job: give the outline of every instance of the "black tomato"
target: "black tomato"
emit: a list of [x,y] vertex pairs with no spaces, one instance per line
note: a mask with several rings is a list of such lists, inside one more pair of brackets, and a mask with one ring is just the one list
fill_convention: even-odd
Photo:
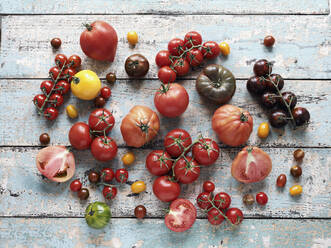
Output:
[[101,108],[105,105],[106,101],[105,100],[102,96],[99,96],[95,98],[94,102],[96,107]]
[[266,80],[266,86],[267,90],[272,92],[276,92],[277,90],[275,86],[275,84],[280,91],[284,86],[284,81],[282,77],[278,74],[271,74]]
[[134,212],[135,216],[139,219],[143,219],[146,215],[146,209],[143,205],[139,205],[135,208]]
[[293,177],[300,177],[302,174],[302,168],[300,166],[296,165],[295,165],[291,167],[290,172]]
[[96,183],[100,180],[100,176],[99,173],[98,173],[94,171],[90,171],[88,176],[88,180],[92,183]]
[[253,68],[254,74],[257,76],[265,76],[271,74],[272,70],[272,66],[270,62],[269,63],[266,59],[263,59],[256,61]]
[[298,107],[293,110],[292,109],[292,114],[294,119],[297,126],[301,126],[309,122],[310,118],[310,115],[307,109],[302,107]]
[[61,42],[62,43],[60,38],[53,38],[51,41],[51,46],[56,49],[57,49],[61,46]]
[[82,200],[86,200],[89,196],[89,190],[86,188],[81,188],[78,192],[77,194],[81,201]]
[[277,110],[272,111],[269,117],[269,121],[272,127],[279,128],[283,127],[284,126],[288,123],[288,118],[285,111],[277,109]]
[[283,92],[282,94],[282,98],[279,98],[278,101],[280,107],[284,109],[287,109],[285,102],[292,109],[296,106],[297,102],[297,98],[295,94],[291,92]]
[[279,98],[276,94],[268,92],[267,92],[263,94],[261,98],[261,101],[263,105],[264,106],[269,109],[273,108],[275,105],[276,107],[277,101],[278,103],[277,99]]
[[269,35],[265,37],[264,40],[264,45],[267,47],[271,47],[273,46],[275,42],[275,38],[273,36]]
[[49,144],[50,140],[50,136],[46,133],[44,133],[40,135],[39,140],[42,145],[46,145]]
[[255,201],[255,199],[253,195],[251,194],[248,194],[244,195],[243,199],[243,203],[246,205],[252,205]]
[[256,94],[258,95],[263,93],[266,89],[266,83],[264,79],[264,78],[256,76],[252,76],[254,77],[249,78],[246,86],[248,91],[252,94]]
[[149,63],[148,61],[143,55],[139,54],[133,54],[126,59],[125,64],[125,70],[130,77],[142,77],[146,75],[149,69]]
[[116,80],[116,75],[113,73],[109,73],[106,75],[106,79],[108,83],[114,83]]

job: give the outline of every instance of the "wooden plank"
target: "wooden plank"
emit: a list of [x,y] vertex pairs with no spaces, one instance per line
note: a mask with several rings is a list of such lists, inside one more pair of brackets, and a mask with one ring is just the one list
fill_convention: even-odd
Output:
[[95,230],[88,227],[83,218],[48,219],[2,218],[0,221],[0,228],[1,232],[0,239],[2,247],[96,247],[109,247],[113,248],[124,247],[132,248],[153,247],[187,247],[192,248],[223,247],[270,248],[268,247],[299,248],[305,247],[322,248],[327,248],[331,244],[330,231],[331,220],[244,220],[238,229],[233,230],[223,224],[216,227],[211,226],[205,219],[198,219],[190,230],[183,233],[175,233],[166,228],[162,220],[153,220],[147,219],[140,221],[133,219],[112,219],[109,226],[102,230]]
[[[176,36],[183,37],[187,31],[196,30],[201,33],[205,41],[212,40],[219,42],[226,40],[231,45],[231,53],[228,58],[220,57],[210,62],[221,63],[232,71],[237,78],[249,78],[252,74],[252,67],[255,60],[265,58],[275,62],[274,72],[281,74],[284,78],[331,79],[331,62],[330,58],[331,45],[330,18],[326,16],[267,16],[248,16],[228,15],[224,16],[210,15],[179,15],[173,16],[145,15],[83,16],[79,15],[63,16],[30,16],[4,16],[2,25],[5,35],[1,44],[0,73],[0,78],[42,78],[47,77],[49,68],[54,65],[54,56],[56,52],[52,50],[49,41],[55,37],[60,37],[63,42],[62,47],[58,52],[69,55],[74,53],[82,56],[84,61],[82,67],[96,71],[99,76],[104,77],[110,71],[114,71],[119,78],[127,78],[124,68],[124,60],[133,53],[142,53],[149,59],[151,66],[146,78],[157,78],[157,68],[154,62],[155,55],[160,50],[166,49],[168,41]],[[79,37],[83,30],[82,23],[91,22],[97,20],[104,20],[112,24],[118,32],[119,41],[117,53],[115,60],[112,64],[94,61],[83,56],[79,43]],[[131,30],[136,30],[140,38],[139,44],[132,50],[126,41],[126,33]],[[260,43],[267,34],[271,34],[277,39],[276,44],[272,50],[267,49]],[[190,74],[188,78],[195,78],[199,70]]]
[[329,13],[328,4],[328,0],[321,0],[317,1],[309,0],[304,1],[298,0],[287,1],[283,0],[275,2],[271,0],[263,1],[263,8],[257,8],[261,3],[257,0],[252,1],[232,0],[214,0],[208,3],[200,0],[193,0],[183,1],[177,0],[173,1],[157,0],[146,0],[137,2],[130,0],[124,0],[120,1],[112,0],[106,1],[98,0],[94,0],[92,5],[88,0],[70,0],[58,2],[47,0],[40,1],[34,0],[25,1],[19,0],[14,3],[9,0],[3,0],[0,4],[0,14],[92,14],[179,14],[325,14]]
[[[39,87],[41,80],[0,80],[0,109],[3,109],[0,121],[1,130],[0,135],[0,145],[7,146],[24,146],[39,145],[39,135],[45,131],[51,135],[51,144],[70,145],[67,136],[70,127],[77,121],[86,121],[94,106],[93,102],[79,100],[72,95],[59,110],[60,114],[57,120],[53,122],[48,121],[38,115],[32,102],[33,96],[40,93]],[[267,110],[262,109],[257,100],[252,97],[246,89],[246,82],[238,79],[236,92],[230,103],[244,108],[250,111],[254,120],[254,129],[248,142],[252,145],[264,146],[303,147],[331,147],[331,142],[329,135],[331,128],[328,111],[331,104],[331,81],[286,81],[284,90],[290,90],[296,93],[298,97],[298,106],[306,107],[310,111],[311,117],[311,123],[306,129],[300,128],[292,130],[289,124],[285,130],[272,129],[271,134],[266,140],[262,140],[257,137],[257,129],[260,123],[267,121]],[[159,134],[153,142],[145,147],[162,146],[164,136],[171,130],[175,128],[183,128],[188,130],[194,139],[200,134],[217,139],[211,128],[211,120],[214,110],[219,106],[207,102],[200,98],[195,89],[195,81],[191,80],[179,81],[188,91],[190,98],[190,103],[187,110],[181,117],[169,119],[161,117],[161,129]],[[121,80],[112,85],[112,96],[105,107],[113,112],[116,121],[115,126],[110,134],[121,147],[125,145],[120,132],[120,123],[123,118],[134,105],[142,104],[150,107],[155,110],[153,99],[155,91],[159,86],[159,82],[154,80],[136,81]],[[78,120],[70,120],[65,113],[65,106],[70,103],[78,107],[80,115]]]
[[[234,158],[240,149],[234,149],[223,148],[217,162],[213,166],[202,168],[200,177],[195,183],[181,186],[182,192],[180,197],[189,199],[195,204],[197,195],[202,191],[202,185],[205,180],[212,180],[216,186],[215,192],[226,191],[232,196],[232,206],[241,208],[246,217],[273,217],[288,218],[331,217],[330,206],[330,199],[331,195],[329,181],[331,166],[331,149],[305,149],[306,154],[302,165],[303,173],[302,177],[297,180],[292,177],[289,172],[291,166],[295,164],[292,154],[295,149],[273,148],[263,149],[271,156],[273,163],[273,170],[266,180],[259,183],[247,185],[238,182],[231,177],[230,166]],[[70,217],[83,216],[86,207],[89,202],[104,199],[101,193],[102,187],[98,188],[88,182],[87,177],[88,171],[92,169],[100,169],[106,166],[116,169],[124,167],[120,159],[127,149],[120,149],[116,158],[108,163],[96,162],[89,151],[74,151],[77,167],[75,178],[80,178],[84,185],[90,189],[90,198],[85,202],[80,202],[76,195],[69,191],[69,182],[60,184],[51,182],[41,177],[35,165],[35,158],[39,148],[0,148],[0,216],[25,216]],[[142,180],[146,182],[147,187],[146,192],[134,197],[128,196],[131,191],[129,185],[122,185],[115,200],[110,204],[114,217],[132,217],[135,206],[142,204],[146,206],[149,217],[163,217],[169,204],[160,202],[154,195],[152,191],[152,185],[155,177],[150,175],[145,168],[145,161],[147,154],[152,150],[146,149],[132,149],[137,158],[136,162],[128,168],[129,172],[129,181]],[[269,201],[265,207],[261,207],[256,204],[250,208],[245,207],[242,202],[243,195],[247,193],[255,194],[261,191],[267,192]],[[280,190],[275,186],[276,179],[281,172],[288,176],[288,181],[284,190]],[[290,187],[295,184],[302,184],[304,193],[299,197],[291,197],[288,192]],[[198,209],[198,217],[205,217],[204,213]]]

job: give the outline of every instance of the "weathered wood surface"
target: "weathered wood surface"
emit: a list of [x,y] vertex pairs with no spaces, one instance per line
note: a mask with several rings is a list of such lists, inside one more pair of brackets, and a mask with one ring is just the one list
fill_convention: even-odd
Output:
[[183,233],[176,233],[172,232],[165,227],[163,220],[147,219],[140,221],[133,219],[112,219],[109,226],[102,230],[94,230],[88,227],[83,218],[47,219],[4,218],[0,220],[0,237],[1,247],[70,247],[81,248],[85,247],[136,248],[148,247],[191,248],[234,248],[243,247],[266,248],[280,247],[285,248],[325,248],[330,247],[331,241],[330,220],[244,220],[238,229],[234,230],[223,224],[217,227],[213,227],[205,220],[198,219],[191,229]]
[[[40,80],[0,80],[0,107],[3,111],[0,121],[1,130],[0,135],[0,146],[24,146],[39,145],[39,135],[44,132],[48,132],[51,137],[51,144],[70,145],[67,137],[70,127],[77,121],[87,121],[88,117],[94,106],[93,102],[79,100],[72,95],[60,109],[59,118],[53,122],[48,121],[38,115],[32,102],[33,96],[40,93]],[[330,120],[331,92],[331,81],[298,81],[286,80],[284,90],[292,90],[298,97],[298,106],[305,106],[311,113],[311,123],[306,129],[302,128],[293,131],[289,124],[285,130],[272,129],[271,134],[266,140],[262,140],[257,137],[257,129],[260,123],[268,120],[268,111],[262,108],[257,100],[250,95],[246,88],[246,81],[238,80],[236,93],[230,103],[244,108],[250,111],[254,120],[254,129],[249,140],[248,144],[264,147],[268,146],[297,147],[331,147],[331,141],[329,137],[331,130]],[[211,128],[211,117],[218,106],[201,98],[196,91],[194,80],[179,81],[187,90],[190,97],[190,103],[185,113],[179,118],[167,118],[161,117],[161,128],[160,133],[154,141],[145,147],[162,146],[162,141],[167,132],[175,128],[183,128],[189,131],[193,138],[197,138],[200,132],[204,135],[217,139]],[[110,134],[121,147],[125,145],[120,132],[120,125],[123,118],[135,104],[140,104],[148,106],[155,110],[153,99],[155,91],[159,86],[159,81],[154,80],[134,81],[119,80],[112,87],[112,96],[107,103],[106,108],[112,110],[116,121],[115,126]],[[65,106],[70,103],[74,104],[78,108],[80,116],[77,120],[70,120],[65,113]],[[14,99],[16,104],[10,104]]]
[[328,0],[293,0],[291,1],[283,0],[275,2],[271,0],[264,0],[262,3],[258,0],[243,1],[239,0],[215,0],[211,1],[193,0],[188,0],[184,1],[180,0],[171,1],[163,0],[146,0],[140,1],[124,0],[120,1],[112,0],[105,1],[101,0],[93,0],[93,4],[87,0],[75,0],[57,1],[45,0],[41,1],[33,0],[19,0],[14,3],[10,0],[2,0],[0,4],[0,13],[5,14],[92,14],[159,14],[248,14],[325,14],[329,13]]
[[[59,37],[63,40],[62,48],[58,51],[69,55],[74,53],[82,56],[84,60],[82,68],[93,69],[99,76],[104,77],[110,71],[114,71],[119,78],[127,78],[124,68],[124,60],[133,53],[143,53],[149,60],[151,66],[146,78],[157,78],[157,68],[154,62],[155,55],[159,50],[166,49],[168,41],[175,37],[183,37],[189,30],[197,30],[201,33],[205,41],[212,40],[219,42],[225,40],[229,42],[232,51],[228,58],[220,57],[213,61],[221,63],[232,71],[237,78],[249,78],[252,74],[252,67],[256,59],[265,58],[275,62],[274,72],[281,74],[284,78],[327,79],[331,78],[331,64],[330,55],[331,47],[330,16],[278,16],[272,15],[267,17],[263,16],[217,15],[181,15],[175,16],[145,15],[81,16],[83,15],[45,16],[24,15],[22,16],[4,16],[2,22],[2,33],[6,35],[1,44],[0,73],[0,78],[47,78],[49,68],[54,65],[54,56],[56,52],[52,50],[49,41],[55,37]],[[119,41],[116,58],[112,64],[94,61],[83,56],[79,43],[79,36],[83,30],[82,23],[91,22],[96,20],[105,20],[112,24],[118,32]],[[130,48],[126,40],[126,33],[131,30],[136,30],[141,40],[134,49]],[[276,39],[276,46],[270,51],[260,44],[264,37],[271,33]],[[189,78],[194,78],[197,72],[189,74]]]
[[[232,161],[240,149],[229,149],[223,148],[217,162],[213,166],[201,168],[201,174],[198,181],[192,184],[181,186],[182,192],[180,197],[190,199],[196,206],[196,197],[202,190],[202,185],[205,180],[212,180],[216,186],[215,192],[225,191],[232,196],[232,206],[241,208],[246,216],[253,217],[305,218],[310,217],[331,217],[330,208],[331,189],[329,181],[330,173],[331,154],[330,149],[313,149],[305,150],[306,155],[302,164],[303,176],[297,180],[290,175],[290,167],[295,164],[292,153],[295,149],[273,148],[264,149],[270,156],[273,162],[273,169],[270,175],[263,182],[247,185],[237,182],[231,175],[230,169]],[[69,190],[69,182],[60,184],[51,182],[40,175],[35,165],[35,158],[39,148],[0,148],[0,200],[1,204],[0,216],[25,216],[72,217],[82,216],[88,203],[97,200],[104,200],[101,193],[102,187],[98,188],[88,182],[87,175],[90,169],[101,169],[106,166],[116,169],[124,167],[120,159],[127,149],[120,149],[118,155],[113,161],[106,163],[97,162],[88,151],[74,151],[77,167],[75,178],[80,178],[85,186],[90,189],[90,198],[86,201],[81,201]],[[110,202],[111,209],[114,217],[134,217],[133,212],[135,206],[142,204],[146,206],[148,213],[148,217],[157,217],[162,218],[165,214],[164,210],[170,204],[160,202],[154,195],[152,191],[153,181],[156,177],[150,175],[145,168],[145,159],[150,150],[132,149],[137,158],[135,163],[128,167],[130,181],[141,180],[145,181],[147,185],[146,191],[138,196],[128,196],[131,190],[129,185],[123,185],[119,187],[119,192],[114,201]],[[270,201],[264,208],[256,204],[251,208],[245,207],[242,202],[242,196],[247,193],[255,194],[261,191],[267,192]],[[286,187],[282,190],[278,189],[275,184],[277,176],[282,173],[286,174],[289,178]],[[289,195],[289,188],[295,184],[303,185],[303,194],[299,197],[293,197]],[[205,213],[198,209],[198,217],[204,217]]]

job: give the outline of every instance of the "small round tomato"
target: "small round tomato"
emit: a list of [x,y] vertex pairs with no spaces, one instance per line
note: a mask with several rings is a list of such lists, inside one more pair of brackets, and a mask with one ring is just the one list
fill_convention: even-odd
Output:
[[127,170],[123,168],[116,170],[115,174],[115,178],[117,182],[122,183],[126,183],[128,179],[128,177],[129,175]]
[[50,105],[54,107],[58,107],[62,105],[64,100],[63,99],[62,95],[58,94],[59,93],[55,93],[53,94],[49,97],[49,101]]
[[100,94],[104,99],[108,99],[111,95],[111,89],[109,87],[105,86],[106,87],[101,88]]
[[48,95],[52,90],[54,85],[53,81],[49,80],[45,80],[47,81],[43,81],[40,86],[41,91],[46,95]]
[[300,195],[302,192],[302,186],[298,185],[295,185],[291,187],[289,191],[291,193],[289,194],[293,196]]
[[60,68],[62,68],[65,64],[66,66],[67,61],[68,61],[66,56],[63,54],[57,54],[55,57],[55,64]]
[[49,120],[53,120],[57,118],[58,114],[58,110],[53,107],[51,107],[47,108],[44,112],[44,117]]
[[186,156],[181,158],[176,162],[174,169],[175,176],[176,178],[179,182],[184,184],[188,184],[192,183],[197,180],[200,174],[200,168],[196,160],[195,161],[192,157]]
[[208,41],[204,43],[202,48],[202,52],[204,56],[205,57],[209,59],[215,58],[219,55],[221,50],[220,49],[219,45],[215,42],[213,41]]
[[216,207],[221,209],[225,209],[229,208],[229,207],[231,203],[231,198],[228,194],[224,192],[219,192],[221,193],[217,193],[214,198],[214,203]]
[[165,175],[166,174],[171,170],[172,166],[173,163],[170,155],[165,151],[160,150],[156,150],[151,152],[150,152],[148,156],[146,158],[146,167],[151,174],[157,176]]
[[216,208],[213,208],[208,211],[208,220],[210,224],[215,225],[219,225],[223,222],[225,218],[224,219],[223,215],[219,212],[222,211]]
[[72,181],[70,185],[70,187],[71,191],[76,192],[77,192],[82,188],[82,184],[79,179],[75,179],[77,180]]
[[54,49],[58,49],[61,45],[61,43],[62,43],[60,38],[53,38],[51,41],[51,45]]
[[180,185],[176,182],[172,180],[169,176],[162,176],[155,179],[155,180],[153,184],[153,192],[156,197],[160,200],[164,202],[168,202],[173,201],[179,197],[180,193]]
[[218,159],[219,155],[219,148],[216,142],[213,140],[209,138],[203,138],[198,141],[198,143],[194,144],[192,148],[192,152],[193,156],[195,159],[199,164],[207,166],[213,164]]
[[102,193],[105,199],[107,200],[111,200],[115,198],[117,194],[117,188],[112,186],[105,186],[102,191]]
[[226,56],[230,54],[230,47],[228,43],[226,42],[221,42],[219,45],[220,49],[220,53],[221,52],[223,56]]
[[199,194],[196,200],[197,202],[197,206],[198,204],[199,208],[207,210],[211,208],[212,206],[211,200],[212,202],[212,197],[210,193],[206,192],[203,192]]
[[69,69],[64,70],[63,74],[69,84],[72,80],[73,76],[77,73],[75,69],[71,68],[67,68]]
[[138,35],[135,31],[131,31],[127,33],[127,39],[129,44],[134,46],[135,45],[138,43]]
[[158,72],[158,77],[161,82],[165,83],[165,84],[174,82],[176,78],[176,73],[173,69],[168,66],[164,66],[160,68]]
[[101,171],[101,177],[102,181],[106,182],[107,183],[111,182],[113,179],[115,175],[113,170],[110,168],[103,168]]
[[229,209],[228,209],[226,213],[226,217],[230,220],[231,223],[235,225],[239,225],[243,220],[244,219],[243,214],[241,210],[237,208],[231,208]]
[[50,67],[49,73],[50,77],[54,80],[58,79],[59,73],[60,73],[60,69],[56,66],[55,66],[51,68]]
[[192,67],[196,66],[200,65],[203,61],[203,56],[202,52],[198,49],[193,49],[189,51],[186,55],[186,59],[189,63]]
[[76,68],[80,66],[82,61],[80,57],[77,55],[71,55],[68,60],[68,64],[69,64],[71,68]]
[[103,134],[104,129],[106,133],[106,134],[111,131],[114,125],[115,121],[114,117],[110,111],[106,109],[102,108],[101,108],[94,110],[90,115],[88,121],[90,128],[98,134]]
[[71,145],[78,150],[83,150],[89,148],[91,143],[92,143],[92,138],[90,134],[90,129],[88,125],[86,123],[82,122],[76,122],[71,128],[69,132],[69,140]]
[[78,117],[78,111],[74,105],[70,104],[66,107],[66,112],[69,117],[73,119]]
[[184,149],[188,147],[192,144],[192,140],[190,134],[186,131],[182,129],[173,129],[165,136],[164,145],[165,148],[168,153],[173,157],[177,157],[181,155],[184,151]]
[[90,171],[88,175],[88,179],[90,183],[96,183],[100,181],[100,174],[98,172],[94,171]]
[[171,65],[170,52],[167,50],[162,50],[158,52],[155,58],[155,61],[158,67],[169,66]]
[[170,40],[168,44],[168,51],[169,51],[171,55],[175,56],[179,56],[180,55],[184,52],[185,48],[184,47],[185,45],[183,40],[178,38],[173,38],[175,39]]
[[262,122],[264,123],[261,123],[258,129],[258,137],[263,139],[268,137],[270,131],[269,126],[270,125],[266,122]]
[[142,181],[138,181],[134,182],[131,186],[131,189],[132,193],[140,193],[146,190],[146,184]]
[[202,37],[198,32],[194,31],[192,31],[188,32],[185,36],[184,41],[186,49],[187,48],[191,48],[193,43],[194,46],[201,45],[202,43]]
[[145,207],[142,205],[138,205],[134,210],[134,214],[138,219],[142,219],[146,216],[146,212],[147,212]]
[[35,96],[33,100],[33,102],[37,107],[41,108],[43,105],[46,99],[46,96],[42,94],[39,94]]
[[42,145],[46,145],[49,144],[50,140],[50,137],[48,133],[44,133],[39,136],[39,140]]
[[266,205],[268,201],[268,197],[264,192],[260,192],[256,194],[256,202],[261,205]]
[[182,76],[186,75],[189,71],[190,70],[190,66],[188,61],[182,58],[178,59],[177,59],[173,62],[172,66],[176,72],[178,76]]
[[205,181],[203,184],[203,188],[204,192],[210,193],[214,191],[215,189],[215,184],[212,182],[208,180],[209,181]]
[[67,81],[63,80],[59,80],[56,85],[54,89],[60,94],[62,95],[66,94],[69,90],[70,89],[70,85]]
[[122,159],[121,159],[124,165],[131,165],[135,160],[135,156],[132,152],[129,152],[125,153],[122,157]]
[[106,136],[101,136],[94,139],[91,145],[91,152],[95,159],[106,162],[112,160],[116,155],[118,150],[116,142],[111,138]]
[[106,105],[106,100],[101,96],[99,96],[94,99],[94,103],[97,108],[101,108],[104,107],[105,103]]
[[109,84],[114,83],[115,83],[116,79],[116,77],[115,73],[110,72],[110,74],[109,72],[106,76],[106,79]]

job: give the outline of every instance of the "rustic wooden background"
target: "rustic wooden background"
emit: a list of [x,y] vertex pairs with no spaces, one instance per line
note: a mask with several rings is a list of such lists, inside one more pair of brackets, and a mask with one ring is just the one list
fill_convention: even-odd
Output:
[[[126,0],[67,0],[63,1],[39,0],[0,0],[1,28],[0,79],[0,247],[168,247],[307,247],[322,248],[331,246],[330,176],[331,160],[331,29],[330,10],[328,0],[249,0],[209,0],[138,1]],[[164,209],[169,205],[159,202],[152,193],[152,183],[154,178],[147,173],[144,167],[145,156],[154,148],[162,146],[162,138],[170,130],[176,127],[186,128],[194,138],[200,133],[216,138],[210,128],[211,117],[217,106],[204,102],[196,93],[194,83],[198,70],[180,81],[190,93],[190,104],[187,111],[179,118],[173,119],[161,118],[161,131],[156,140],[142,149],[132,149],[125,146],[119,131],[120,121],[135,104],[143,104],[154,108],[153,95],[159,84],[154,57],[158,50],[165,49],[169,40],[177,36],[182,37],[189,30],[198,30],[205,40],[226,41],[232,46],[229,58],[221,57],[212,62],[221,63],[232,71],[237,78],[237,90],[231,103],[249,110],[254,118],[254,130],[247,144],[259,146],[271,155],[273,162],[272,174],[264,181],[253,185],[244,185],[237,182],[231,177],[229,168],[232,160],[241,148],[230,148],[221,144],[221,156],[215,165],[203,169],[199,181],[189,186],[182,186],[182,196],[193,201],[201,189],[202,182],[208,178],[215,182],[217,191],[226,191],[232,196],[233,205],[242,209],[246,218],[238,229],[232,230],[226,225],[211,227],[200,210],[196,223],[189,231],[179,234],[170,232],[163,224]],[[69,190],[68,183],[56,184],[42,178],[35,167],[35,156],[40,148],[38,139],[42,132],[50,133],[52,144],[68,145],[67,133],[74,121],[68,119],[62,106],[59,118],[51,123],[37,116],[31,99],[39,92],[40,82],[47,77],[48,69],[52,66],[55,54],[60,52],[68,55],[77,54],[83,57],[82,68],[96,71],[103,80],[108,72],[115,72],[119,78],[112,88],[113,96],[106,106],[114,112],[116,124],[111,136],[120,144],[118,158],[108,164],[95,162],[89,151],[74,152],[77,160],[76,176],[88,185],[86,175],[87,170],[108,165],[114,168],[122,167],[120,156],[130,149],[137,155],[137,161],[129,168],[130,180],[141,179],[147,182],[147,192],[137,197],[127,197],[130,191],[129,186],[122,186],[115,201],[110,204],[113,216],[111,224],[102,230],[92,230],[87,226],[83,217],[85,208],[89,202],[103,199],[99,189],[89,186],[91,196],[87,202],[80,202]],[[271,135],[263,142],[256,135],[257,126],[268,118],[266,113],[248,93],[245,86],[247,78],[251,76],[253,63],[259,58],[266,58],[275,62],[274,72],[281,74],[286,80],[284,89],[294,91],[298,96],[298,105],[308,108],[311,114],[311,124],[305,129],[292,130],[288,128],[281,130],[273,129]],[[83,29],[82,23],[103,20],[113,25],[118,33],[119,41],[116,59],[112,64],[97,62],[84,57],[79,45],[79,36]],[[143,53],[149,60],[152,67],[144,80],[128,80],[124,70],[124,60],[132,53]],[[270,201],[264,208],[256,205],[250,208],[243,206],[241,199],[245,193],[256,193],[260,191],[268,192]],[[302,165],[303,175],[298,181],[289,176],[289,168],[293,165],[292,152],[299,147],[307,153]],[[79,107],[79,121],[86,121],[93,106],[92,102],[82,102],[71,96],[66,98],[65,105],[72,103]],[[148,212],[146,220],[138,221],[133,214],[134,206],[144,204]],[[139,42],[135,48],[130,48],[126,41],[126,33],[134,29],[139,35]],[[295,198],[289,196],[288,188],[295,183],[303,185],[303,195]],[[284,190],[276,189],[275,180],[280,173],[288,174],[288,182]],[[261,45],[264,35],[272,34],[276,39],[276,45],[270,50]],[[63,44],[57,52],[52,49],[49,42],[53,37],[61,37]]]

